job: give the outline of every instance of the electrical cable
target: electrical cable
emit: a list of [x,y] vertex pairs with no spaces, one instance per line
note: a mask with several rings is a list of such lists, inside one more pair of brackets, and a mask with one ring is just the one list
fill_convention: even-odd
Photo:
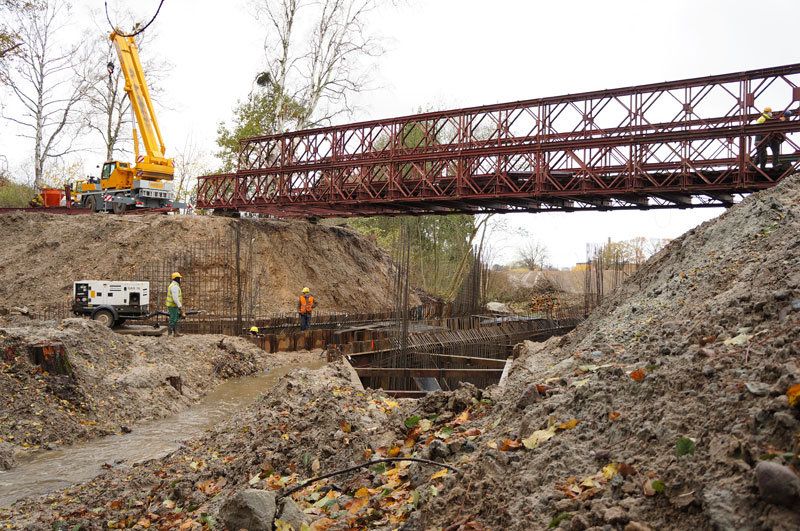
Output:
[[164,2],[164,0],[161,0],[157,9],[154,15],[148,23],[144,26],[133,33],[129,34],[124,34],[119,32],[119,31],[110,20],[108,9],[107,0],[104,2],[106,17],[108,22],[114,32],[123,37],[134,37],[142,32],[153,23],[156,18],[157,17]]

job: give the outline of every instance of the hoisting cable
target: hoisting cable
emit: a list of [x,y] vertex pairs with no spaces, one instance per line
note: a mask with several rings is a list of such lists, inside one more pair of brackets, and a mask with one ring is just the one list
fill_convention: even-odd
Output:
[[133,37],[143,32],[146,28],[150,26],[157,17],[164,2],[164,0],[161,0],[157,9],[154,15],[148,23],[139,29],[134,32],[130,34],[124,34],[119,32],[119,31],[110,20],[108,9],[107,0],[104,3],[105,7],[105,11],[107,20],[113,31],[114,31],[119,35],[123,37]]

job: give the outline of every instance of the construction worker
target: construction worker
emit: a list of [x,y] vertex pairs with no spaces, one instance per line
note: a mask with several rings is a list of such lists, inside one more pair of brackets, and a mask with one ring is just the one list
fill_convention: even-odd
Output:
[[304,287],[298,303],[298,310],[300,314],[300,330],[307,330],[310,325],[312,311],[315,305],[314,298],[310,293],[310,289],[308,287]]
[[260,337],[259,330],[257,326],[251,326],[249,332],[251,337]]
[[169,313],[169,323],[168,334],[177,337],[181,336],[178,332],[178,323],[181,318],[186,316],[182,303],[181,276],[177,271],[171,274],[172,281],[168,288],[166,303]]
[[[770,134],[766,135],[756,135],[755,139],[757,147],[757,152],[754,164],[758,166],[762,169],[766,169],[767,157],[767,148],[771,149],[773,162],[773,168],[777,168],[779,164],[778,159],[780,147],[782,140],[779,135]],[[755,124],[762,125],[773,118],[771,107],[765,107],[763,112],[757,120]]]

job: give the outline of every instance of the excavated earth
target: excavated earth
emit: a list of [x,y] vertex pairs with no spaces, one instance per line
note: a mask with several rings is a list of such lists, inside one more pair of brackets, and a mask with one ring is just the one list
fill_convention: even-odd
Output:
[[[87,483],[21,502],[0,513],[0,520],[11,528],[58,529],[156,528],[161,529],[225,529],[231,496],[248,489],[281,493],[307,479],[383,457],[413,456],[448,463],[460,472],[416,462],[384,462],[317,481],[290,496],[304,512],[292,520],[297,530],[304,519],[312,530],[380,529],[517,530],[558,528],[579,530],[714,529],[800,529],[800,399],[798,353],[800,309],[800,178],[795,177],[753,197],[672,242],[569,335],[537,344],[523,343],[505,385],[481,391],[467,385],[453,392],[435,392],[420,400],[390,400],[379,391],[359,390],[346,364],[330,364],[319,371],[299,370],[291,373],[248,409],[167,457],[133,465],[122,464]],[[288,529],[283,520],[275,522],[276,529]]]
[[[18,316],[0,318],[0,403],[5,404],[0,414],[0,470],[11,468],[20,454],[49,450],[76,442],[132,429],[140,422],[161,418],[190,407],[225,379],[252,374],[269,368],[319,359],[320,351],[269,354],[243,338],[215,335],[184,335],[180,337],[143,337],[118,334],[94,321],[76,318],[60,321],[35,321]],[[32,362],[33,347],[44,344],[62,344],[73,374],[50,374]]]
[[[310,287],[318,302],[317,311],[381,312],[391,307],[393,290],[388,256],[371,241],[348,228],[272,219],[236,219],[208,216],[165,215],[149,214],[132,216],[88,215],[65,216],[52,214],[15,212],[0,216],[0,306],[38,310],[65,303],[71,297],[73,281],[84,279],[130,280],[149,270],[150,263],[161,263],[175,252],[228,242],[233,228],[238,226],[244,234],[252,234],[252,250],[256,258],[257,306],[254,310],[258,314],[296,310],[297,298],[303,285]],[[249,252],[250,247],[245,243],[242,247]]]

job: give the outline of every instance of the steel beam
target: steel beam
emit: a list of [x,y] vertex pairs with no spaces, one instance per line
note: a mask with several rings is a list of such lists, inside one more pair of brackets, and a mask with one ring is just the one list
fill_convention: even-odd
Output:
[[449,378],[456,378],[461,379],[477,377],[479,378],[494,377],[499,379],[502,373],[502,369],[450,369],[428,368],[354,368],[359,377],[396,377],[408,379],[418,377]]

